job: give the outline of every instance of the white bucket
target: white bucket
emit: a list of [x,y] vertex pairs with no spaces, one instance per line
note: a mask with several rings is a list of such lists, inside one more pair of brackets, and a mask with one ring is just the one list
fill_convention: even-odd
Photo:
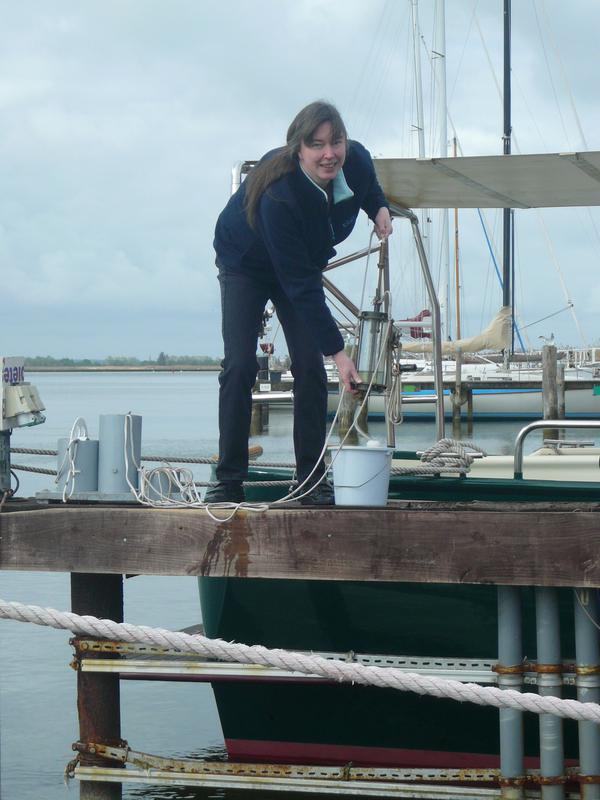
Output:
[[343,446],[340,451],[332,451],[333,478],[335,494],[335,504],[342,506],[385,506],[387,502],[393,448],[378,446]]

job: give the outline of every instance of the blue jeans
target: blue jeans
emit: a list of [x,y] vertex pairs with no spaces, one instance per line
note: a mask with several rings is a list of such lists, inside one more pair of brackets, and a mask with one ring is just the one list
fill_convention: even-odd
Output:
[[[293,438],[298,480],[302,481],[308,476],[319,459],[326,435],[327,395],[327,380],[321,352],[311,332],[297,314],[276,279],[231,272],[221,267],[219,272],[222,306],[222,331],[224,346],[224,357],[219,378],[219,460],[216,470],[217,480],[243,480],[247,477],[248,463],[248,441],[250,429],[252,404],[251,395],[258,369],[256,354],[258,335],[265,306],[269,299],[273,303],[285,336],[291,361],[291,369],[294,379],[294,419]],[[315,473],[315,482],[322,473],[324,467],[321,461]]]

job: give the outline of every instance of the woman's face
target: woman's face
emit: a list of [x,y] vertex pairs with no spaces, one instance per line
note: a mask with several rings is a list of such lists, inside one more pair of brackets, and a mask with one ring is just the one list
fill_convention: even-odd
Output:
[[332,124],[324,121],[314,132],[312,139],[301,144],[298,156],[299,161],[303,169],[315,183],[324,188],[337,174],[342,167],[346,156],[346,140],[344,136],[334,138]]

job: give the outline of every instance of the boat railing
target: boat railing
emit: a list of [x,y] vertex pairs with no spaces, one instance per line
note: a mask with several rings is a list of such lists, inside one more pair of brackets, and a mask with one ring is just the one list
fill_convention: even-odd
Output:
[[557,420],[544,419],[532,422],[520,430],[515,440],[514,463],[514,479],[523,479],[523,447],[525,438],[533,431],[543,429],[559,428],[572,429],[579,429],[583,430],[596,429],[600,430],[600,420],[567,420],[563,419]]
[[390,203],[390,210],[393,215],[408,219],[411,224],[415,243],[430,303],[432,315],[431,319],[432,333],[435,394],[436,398],[436,426],[437,440],[445,438],[445,418],[444,414],[441,335],[441,315],[439,302],[429,267],[427,257],[421,236],[417,216],[410,210],[395,203]]

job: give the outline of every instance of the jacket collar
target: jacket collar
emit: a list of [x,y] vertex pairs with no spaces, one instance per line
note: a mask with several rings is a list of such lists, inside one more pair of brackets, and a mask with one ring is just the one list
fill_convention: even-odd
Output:
[[[341,168],[333,180],[333,204],[337,204],[354,196],[354,193],[347,183],[343,170]],[[308,181],[321,192],[326,200],[328,200],[327,192],[313,180],[303,168],[300,163],[299,166],[301,171]]]

